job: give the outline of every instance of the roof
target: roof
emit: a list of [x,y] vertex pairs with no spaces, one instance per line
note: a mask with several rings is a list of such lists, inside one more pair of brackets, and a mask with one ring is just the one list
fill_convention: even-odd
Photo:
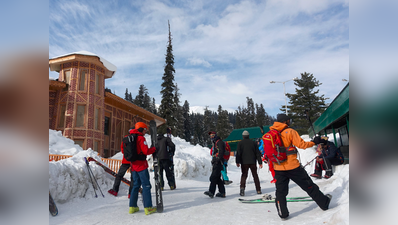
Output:
[[[53,71],[59,72],[60,70],[60,65],[67,62],[77,60],[82,60],[86,59],[90,57],[94,57],[98,58],[99,62],[105,67],[107,71],[105,73],[106,77],[109,78],[113,76],[117,69],[117,67],[108,61],[101,57],[93,53],[86,51],[77,51],[79,52],[75,52],[62,55],[51,58],[50,59],[50,70]],[[83,57],[78,57],[80,56],[85,56]]]
[[[249,138],[253,140],[259,138],[261,138],[263,135],[259,126],[255,127],[251,127],[238,129],[234,129],[227,138],[223,140],[223,141],[227,142],[230,146],[232,151],[236,151],[237,147],[237,143],[243,139],[242,134],[245,130],[249,132]],[[269,131],[269,127],[271,126],[263,126],[263,129],[265,133]]]
[[[313,123],[313,126],[316,133],[318,133],[323,130],[327,129],[332,125],[334,124],[335,128],[341,125],[346,123],[345,118],[344,120],[345,116],[349,113],[349,82],[335,99],[332,102],[322,115]],[[309,131],[310,136],[314,136],[312,129],[311,127],[308,131]]]
[[162,118],[126,100],[116,95],[109,92],[105,92],[105,104],[109,104],[130,112],[131,113],[136,115],[145,120],[149,121],[151,120],[155,120],[156,124],[156,126],[159,126],[167,122]]

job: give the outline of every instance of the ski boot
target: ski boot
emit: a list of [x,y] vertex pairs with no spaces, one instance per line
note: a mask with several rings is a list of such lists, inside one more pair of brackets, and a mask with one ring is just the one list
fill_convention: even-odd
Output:
[[211,198],[215,197],[213,196],[215,195],[210,192],[211,191],[207,191],[203,193]]
[[114,191],[116,190],[111,189],[107,191],[109,192],[107,193],[113,194],[111,195],[117,196],[118,194],[118,192]]
[[214,196],[218,197],[225,198],[226,196],[227,195],[220,193],[218,193]]
[[129,207],[129,214],[132,214],[139,211],[139,207]]
[[157,212],[157,211],[156,207],[146,207],[148,208],[144,208],[145,214],[146,215],[147,215]]

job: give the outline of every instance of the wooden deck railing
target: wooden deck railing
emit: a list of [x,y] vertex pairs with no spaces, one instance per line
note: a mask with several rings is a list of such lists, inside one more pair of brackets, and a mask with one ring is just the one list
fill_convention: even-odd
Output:
[[[112,159],[105,158],[101,158],[101,160],[105,163],[107,167],[116,173],[117,173],[122,163],[122,160]],[[69,158],[69,157],[73,157],[70,155],[63,155],[49,154],[49,160],[52,161],[57,161]],[[130,173],[130,169],[126,172]]]

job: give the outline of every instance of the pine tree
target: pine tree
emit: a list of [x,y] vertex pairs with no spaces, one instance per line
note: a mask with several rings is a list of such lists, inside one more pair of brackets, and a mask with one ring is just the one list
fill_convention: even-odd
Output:
[[[325,100],[324,95],[318,96],[319,90],[313,90],[322,84],[311,74],[305,72],[301,74],[301,78],[294,81],[296,86],[299,87],[295,89],[297,94],[286,94],[287,98],[289,98],[288,113],[291,118],[293,122],[292,126],[297,130],[300,135],[307,134],[310,127],[309,122],[306,117],[305,110],[308,110],[311,121],[313,122],[325,111],[326,107]],[[284,107],[280,110],[285,112]]]
[[262,103],[259,107],[257,103],[255,104],[256,106],[256,116],[257,124],[258,126],[262,126],[267,124],[267,118],[268,114],[266,113]]
[[154,97],[152,103],[153,112],[155,115],[159,115],[158,114],[155,102],[155,98]]
[[243,112],[240,106],[237,107],[239,108],[235,111],[236,113],[235,128],[235,129],[239,129],[244,127],[243,125],[244,121],[243,116]]
[[176,109],[173,114],[174,114],[174,117],[176,120],[175,132],[175,136],[182,138],[184,135],[184,120],[182,106],[180,106],[180,102],[179,98],[181,94],[179,93],[179,89],[177,84],[177,82],[175,86],[174,99],[175,107]]
[[127,101],[129,101],[129,97],[128,88],[126,88],[125,97],[124,99]]
[[[162,96],[161,103],[159,109],[159,113],[160,117],[166,119],[166,124],[160,127],[159,130],[161,132],[165,132],[167,126],[168,127],[175,128],[176,124],[176,120],[174,117],[173,112],[177,110],[174,101],[174,92],[175,88],[174,81],[174,75],[175,71],[174,66],[174,57],[172,51],[172,40],[170,28],[170,23],[168,23],[169,29],[169,33],[167,51],[165,59],[166,64],[164,68],[164,73],[162,78],[163,82],[160,87],[162,87],[160,92]],[[175,129],[172,129],[172,133],[173,131]]]
[[253,100],[251,98],[247,97],[247,117],[246,122],[247,120],[246,127],[252,127],[257,126],[256,117],[255,109]]
[[232,130],[232,127],[230,123],[229,124],[228,114],[227,110],[223,110],[221,105],[219,105],[218,110],[218,118],[216,127],[217,135],[222,139],[223,139],[227,138]]
[[189,104],[187,100],[185,100],[182,110],[184,122],[183,130],[183,134],[182,138],[188,142],[191,142],[192,136],[191,129],[192,131],[192,123],[190,115],[190,111]]
[[203,129],[206,134],[205,138],[203,139],[205,144],[204,146],[210,145],[212,144],[210,139],[207,134],[208,134],[209,131],[216,131],[216,127],[215,123],[214,118],[212,115],[212,113],[208,108],[208,106],[205,106],[204,111],[203,125]]

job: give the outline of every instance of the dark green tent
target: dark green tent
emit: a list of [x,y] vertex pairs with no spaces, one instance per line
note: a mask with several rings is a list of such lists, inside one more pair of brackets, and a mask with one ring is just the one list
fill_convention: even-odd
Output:
[[[243,139],[242,134],[245,130],[249,132],[249,138],[253,140],[258,139],[256,138],[261,138],[262,136],[261,130],[259,126],[255,127],[251,127],[238,129],[233,130],[227,138],[222,141],[229,143],[228,144],[230,145],[231,149],[231,151],[236,151],[238,142],[242,140]],[[271,126],[263,126],[263,129],[265,133],[269,131],[269,127]]]

